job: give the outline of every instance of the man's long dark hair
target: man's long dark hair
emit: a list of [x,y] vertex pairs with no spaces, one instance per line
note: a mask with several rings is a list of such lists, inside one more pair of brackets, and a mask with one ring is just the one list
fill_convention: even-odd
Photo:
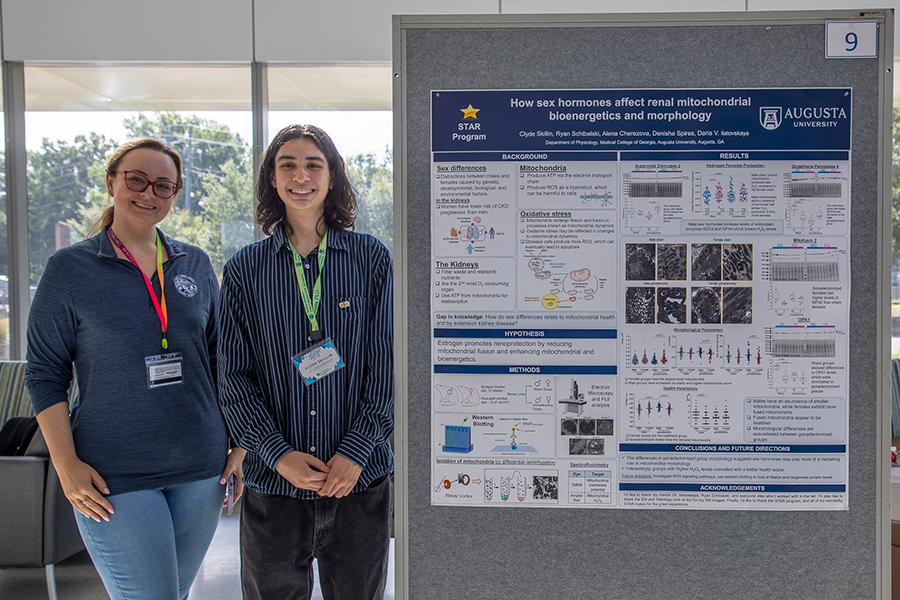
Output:
[[290,125],[278,132],[266,150],[261,162],[257,188],[258,205],[256,211],[256,219],[265,234],[269,236],[277,225],[282,224],[289,236],[293,231],[286,218],[286,209],[277,189],[273,186],[276,156],[281,147],[292,140],[303,138],[311,140],[324,155],[329,170],[331,186],[324,201],[324,212],[320,223],[330,230],[349,231],[354,230],[357,213],[357,204],[356,193],[346,174],[344,161],[330,137],[321,129],[312,125]]

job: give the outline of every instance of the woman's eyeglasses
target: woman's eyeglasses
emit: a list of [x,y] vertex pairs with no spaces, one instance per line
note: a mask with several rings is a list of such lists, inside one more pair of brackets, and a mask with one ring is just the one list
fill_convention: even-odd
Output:
[[146,190],[148,186],[152,185],[153,194],[162,199],[168,199],[174,196],[179,190],[179,185],[174,182],[167,180],[158,180],[151,183],[147,177],[136,171],[129,171],[111,170],[110,173],[123,173],[125,176],[125,182],[128,189],[135,192],[142,192]]

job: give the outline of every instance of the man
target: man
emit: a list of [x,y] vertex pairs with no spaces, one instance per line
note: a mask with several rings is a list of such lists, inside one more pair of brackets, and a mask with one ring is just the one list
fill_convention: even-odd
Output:
[[352,232],[357,203],[340,156],[330,138],[317,127],[292,125],[280,131],[267,149],[259,171],[257,220],[270,237],[243,248],[225,265],[219,308],[219,399],[233,437],[248,453],[244,462],[245,493],[241,521],[242,588],[245,599],[309,599],[313,582],[311,560],[318,559],[321,589],[326,600],[383,599],[389,544],[391,509],[390,475],[394,466],[389,437],[393,429],[392,298],[392,263],[387,247],[371,236]]

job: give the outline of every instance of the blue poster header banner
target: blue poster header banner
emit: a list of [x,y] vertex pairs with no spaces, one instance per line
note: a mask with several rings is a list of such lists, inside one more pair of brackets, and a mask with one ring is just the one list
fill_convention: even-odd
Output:
[[498,162],[563,161],[567,162],[584,161],[594,162],[601,161],[616,161],[620,158],[616,152],[593,151],[581,152],[572,152],[552,150],[540,152],[466,152],[442,153],[434,157],[434,162],[438,163],[451,162]]
[[721,492],[732,493],[736,492],[751,493],[757,492],[774,493],[841,493],[846,492],[846,486],[838,484],[710,484],[667,484],[645,483],[622,483],[618,486],[620,491],[670,491],[693,492]]
[[849,151],[812,151],[790,150],[788,151],[759,151],[737,152],[728,151],[716,152],[697,151],[697,152],[660,151],[652,152],[622,152],[620,157],[621,161],[634,161],[638,162],[667,160],[672,161],[706,161],[712,163],[718,163],[732,161],[767,161],[772,160],[795,161],[849,161]]
[[454,328],[434,328],[432,337],[439,338],[498,338],[521,339],[544,339],[549,338],[576,339],[617,339],[617,329],[476,329]]
[[661,453],[701,453],[714,452],[719,453],[723,452],[734,453],[794,453],[841,454],[846,453],[846,445],[839,445],[827,444],[823,445],[809,444],[695,444],[688,443],[670,444],[639,443],[623,443],[619,445],[619,452]]
[[515,152],[620,150],[641,151],[818,150],[849,151],[852,95],[850,88],[779,88],[773,89],[663,89],[641,90],[503,90],[432,91],[432,152]]
[[547,375],[617,375],[617,367],[613,365],[554,365],[550,366],[542,365],[476,365],[438,364],[434,366],[434,374],[448,373],[453,374],[472,374],[513,375],[521,374],[530,375],[536,374]]

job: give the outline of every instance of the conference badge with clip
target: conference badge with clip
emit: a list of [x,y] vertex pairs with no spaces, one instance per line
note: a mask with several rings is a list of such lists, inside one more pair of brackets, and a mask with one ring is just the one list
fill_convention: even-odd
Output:
[[292,363],[298,370],[307,386],[342,368],[345,364],[342,360],[330,337],[325,339],[292,357]]
[[179,351],[178,353],[170,353],[146,357],[145,362],[147,373],[148,388],[154,388],[183,383],[183,359],[182,355]]

